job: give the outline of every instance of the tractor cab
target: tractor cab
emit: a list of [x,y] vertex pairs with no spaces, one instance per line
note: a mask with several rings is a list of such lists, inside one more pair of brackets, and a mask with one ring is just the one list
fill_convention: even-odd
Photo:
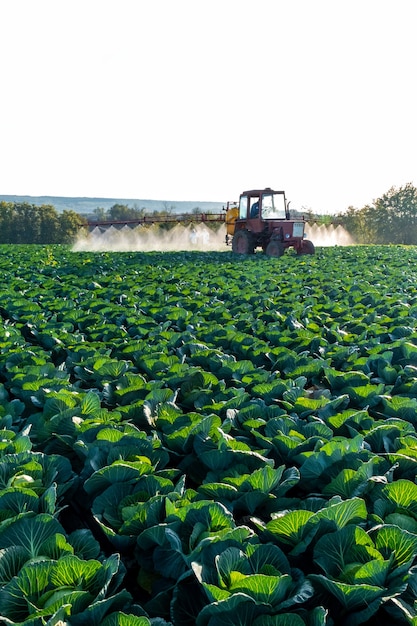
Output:
[[239,202],[239,219],[248,220],[260,219],[261,220],[282,220],[289,219],[288,205],[286,200],[284,191],[274,191],[269,188],[261,190],[256,190],[246,191],[241,194]]

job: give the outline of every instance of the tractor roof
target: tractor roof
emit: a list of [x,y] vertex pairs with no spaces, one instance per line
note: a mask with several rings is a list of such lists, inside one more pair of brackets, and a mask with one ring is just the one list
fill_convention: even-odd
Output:
[[266,188],[262,189],[257,189],[246,191],[244,191],[241,195],[249,196],[250,197],[259,196],[262,194],[272,194],[270,193],[278,194],[282,194],[286,195],[284,191],[277,191],[273,190],[270,188]]

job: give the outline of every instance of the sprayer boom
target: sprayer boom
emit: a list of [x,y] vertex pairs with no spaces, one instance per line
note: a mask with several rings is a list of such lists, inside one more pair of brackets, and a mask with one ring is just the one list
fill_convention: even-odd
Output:
[[129,220],[88,220],[88,228],[93,229],[97,227],[105,229],[112,227],[135,226],[145,224],[151,225],[155,223],[161,224],[168,223],[180,223],[186,225],[191,223],[208,222],[225,222],[226,216],[226,212],[216,214],[207,213],[195,214],[185,214],[153,215],[146,215],[140,218]]

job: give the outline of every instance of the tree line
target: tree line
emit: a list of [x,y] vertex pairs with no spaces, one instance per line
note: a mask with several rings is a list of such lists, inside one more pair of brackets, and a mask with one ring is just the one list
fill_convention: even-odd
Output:
[[[110,220],[119,221],[140,219],[146,215],[157,216],[171,215],[175,210],[175,206],[164,203],[162,209],[156,211],[156,209],[149,213],[145,207],[140,208],[134,207],[130,207],[124,204],[116,203],[108,210],[98,206],[93,212],[93,219],[100,221]],[[197,207],[193,212],[202,212]]]
[[351,206],[344,212],[336,215],[316,216],[306,214],[307,220],[321,223],[325,223],[343,226],[352,237],[356,244],[394,244],[417,245],[417,188],[408,183],[400,188],[392,187],[378,199],[360,209]]
[[27,244],[68,244],[74,241],[75,237],[82,227],[86,225],[86,219],[72,210],[65,210],[59,214],[53,205],[43,205],[39,206],[25,202],[20,203],[0,201],[0,243]]

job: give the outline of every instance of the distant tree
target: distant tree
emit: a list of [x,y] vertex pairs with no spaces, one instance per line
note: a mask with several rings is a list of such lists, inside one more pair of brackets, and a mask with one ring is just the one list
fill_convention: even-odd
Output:
[[382,196],[361,209],[348,208],[346,212],[337,216],[338,222],[344,226],[357,243],[386,244],[417,244],[417,190],[410,182],[403,187],[398,188],[392,187]]
[[369,222],[367,222],[365,209],[360,210],[353,207],[354,206],[349,206],[346,212],[338,214],[335,218],[334,222],[336,222],[346,229],[356,243],[361,244],[372,243],[374,239],[374,236],[370,228]]
[[36,243],[62,243],[59,221],[59,215],[54,206],[52,205],[43,205],[36,208],[38,213],[39,227],[39,231]]
[[98,220],[96,221],[104,221],[107,217],[107,212],[105,208],[101,207],[98,207],[93,210],[94,217]]
[[398,188],[392,187],[380,198],[374,202],[374,206],[369,210],[378,224],[378,234],[379,238],[382,243],[417,244],[417,190],[410,182],[403,187]]
[[8,231],[8,242],[20,244],[33,243],[40,243],[41,224],[41,220],[39,212],[39,208],[32,204],[25,202],[17,202],[13,204],[10,216],[10,223]]
[[2,201],[0,203],[0,243],[6,243],[9,241],[12,221],[13,215],[14,203],[10,202]]
[[318,217],[317,222],[320,225],[324,225],[328,226],[329,225],[334,221],[334,217],[332,215],[328,214],[322,214]]
[[77,234],[82,228],[87,226],[87,220],[77,213],[71,210],[64,210],[59,216],[59,243],[71,243],[75,238]]
[[169,215],[173,212],[175,211],[175,205],[168,205],[167,201],[163,203],[163,208],[160,212],[161,215]]
[[132,220],[142,217],[144,213],[144,209],[140,209],[132,208],[122,204],[115,204],[110,208],[109,213],[109,217],[115,221]]

